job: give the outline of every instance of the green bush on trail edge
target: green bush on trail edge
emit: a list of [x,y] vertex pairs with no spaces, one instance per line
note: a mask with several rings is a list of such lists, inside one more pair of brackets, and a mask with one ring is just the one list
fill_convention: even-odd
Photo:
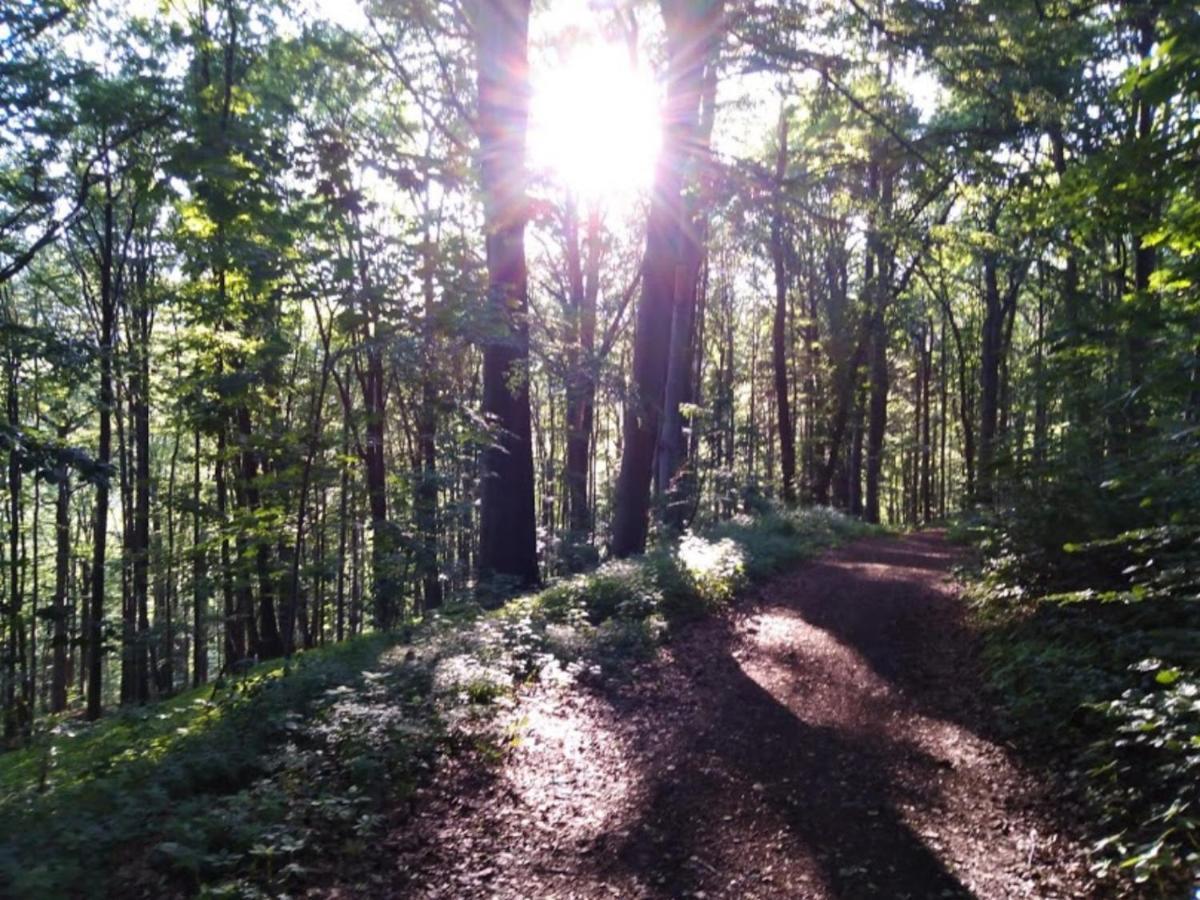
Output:
[[1093,865],[1098,876],[1129,881],[1156,896],[1176,896],[1200,879],[1200,617],[1200,536],[1193,527],[1169,526],[1125,532],[1112,538],[1064,546],[1055,552],[1015,539],[1001,524],[976,523],[967,529],[983,552],[972,595],[983,634],[988,675],[1012,738],[1036,753],[1058,760],[1068,789],[1084,804],[1094,828]]

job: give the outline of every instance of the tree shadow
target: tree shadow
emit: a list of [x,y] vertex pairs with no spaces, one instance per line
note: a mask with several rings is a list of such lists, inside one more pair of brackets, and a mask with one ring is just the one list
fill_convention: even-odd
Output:
[[[899,804],[918,799],[892,777],[891,764],[899,754],[907,766],[927,771],[932,785],[939,763],[904,743],[884,739],[868,740],[828,727],[806,723],[745,672],[732,654],[733,629],[723,628],[716,641],[724,652],[708,660],[701,675],[688,677],[692,688],[703,697],[700,717],[668,739],[685,744],[677,748],[683,764],[656,773],[637,820],[606,836],[608,876],[631,875],[657,896],[687,896],[700,891],[722,895],[750,892],[760,896],[800,896],[811,893],[842,898],[874,897],[913,898],[974,896],[902,818]],[[762,874],[756,882],[742,864],[740,877],[752,879],[734,888],[729,872],[705,860],[726,853],[731,832],[758,842],[768,837],[787,852],[787,871]]]
[[[892,684],[917,711],[933,718],[959,724],[983,738],[998,739],[981,684],[978,655],[979,639],[967,622],[962,602],[938,584],[961,554],[936,532],[923,532],[888,543],[873,541],[847,546],[795,571],[775,585],[776,604],[798,612],[808,624],[827,633],[862,659],[875,674]],[[862,546],[870,546],[867,553],[858,552]]]
[[[887,541],[869,540],[834,551],[772,582],[739,618],[702,622],[680,637],[672,659],[655,674],[674,686],[657,690],[669,699],[647,701],[664,710],[664,728],[643,774],[643,792],[633,821],[616,821],[601,843],[608,852],[598,871],[611,881],[630,877],[655,896],[718,895],[928,898],[975,896],[950,868],[952,853],[998,856],[986,848],[998,823],[987,816],[1008,814],[984,799],[1005,753],[982,683],[977,641],[960,600],[942,582],[959,553],[934,532]],[[1004,842],[1006,858],[972,868],[972,883],[1004,890],[1032,858],[1011,839]],[[1079,828],[1065,813],[1024,799],[1016,823],[1073,839]],[[761,863],[730,856],[730,840],[767,851]],[[963,818],[942,828],[936,824],[943,809]],[[610,690],[607,698],[619,711],[629,700]],[[672,705],[693,710],[672,723]],[[1000,781],[1020,792],[1025,781]],[[1019,770],[1005,767],[1006,777],[1020,779]]]

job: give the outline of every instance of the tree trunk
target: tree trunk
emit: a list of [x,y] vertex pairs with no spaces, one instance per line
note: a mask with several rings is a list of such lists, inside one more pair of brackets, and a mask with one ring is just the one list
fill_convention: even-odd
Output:
[[[275,601],[275,593],[270,562],[270,539],[267,535],[255,534],[247,541],[246,552],[239,552],[239,560],[246,561],[251,546],[259,587],[259,611],[257,623],[257,640],[253,627],[251,644],[259,660],[278,658],[283,652],[282,638],[279,629]],[[239,447],[239,481],[238,492],[243,508],[252,515],[262,507],[258,481],[259,471],[258,453],[253,446],[253,432],[249,408],[243,404],[236,409],[237,436]],[[249,572],[244,572],[246,598],[249,599]],[[250,626],[250,602],[245,609]]]
[[131,699],[143,704],[149,700],[150,682],[148,667],[148,616],[150,529],[150,440],[149,367],[150,313],[145,293],[147,276],[144,260],[137,260],[137,295],[132,306],[133,372],[130,387],[130,410],[133,422],[133,450],[134,462],[132,543],[132,599],[136,621],[133,638],[133,689]]
[[239,552],[238,570],[235,574],[231,553],[228,512],[229,506],[226,471],[227,441],[224,423],[218,425],[216,458],[214,463],[215,473],[214,477],[220,538],[220,563],[221,567],[224,621],[224,671],[231,673],[247,656],[247,625],[244,613],[248,605],[241,602],[245,581]]
[[[99,427],[97,464],[105,470],[111,465],[112,447],[111,418],[114,399],[113,382],[113,364],[116,298],[113,279],[114,215],[110,181],[105,181],[106,198],[100,254],[100,284],[99,387],[98,391]],[[109,485],[106,474],[98,480],[95,495],[90,603],[88,611],[88,667],[86,714],[89,720],[96,720],[102,714],[103,640],[107,530],[108,526]]]
[[684,424],[683,406],[693,400],[693,341],[695,337],[695,320],[708,224],[704,216],[709,186],[705,160],[715,119],[716,68],[711,59],[704,63],[697,125],[684,150],[683,169],[688,178],[682,183],[681,211],[682,219],[679,230],[672,302],[671,335],[668,347],[667,369],[657,453],[657,484],[665,499],[662,509],[665,525],[678,532],[685,526],[691,504],[690,488],[693,481],[684,468],[687,450],[683,432]]
[[932,319],[927,319],[920,338],[921,376],[921,390],[920,403],[922,410],[922,427],[920,439],[920,468],[922,523],[929,524],[933,518],[932,430],[931,382],[933,375],[933,355],[932,350],[933,328]]
[[788,148],[788,129],[785,106],[781,104],[779,119],[775,173],[775,199],[771,227],[771,247],[775,285],[775,301],[772,332],[773,378],[779,439],[782,482],[782,500],[790,507],[796,503],[795,478],[795,436],[792,420],[788,382],[788,361],[786,339],[788,278],[785,264],[783,180],[786,172]]
[[[1130,375],[1129,436],[1134,439],[1147,436],[1150,413],[1146,388],[1151,360],[1151,337],[1159,327],[1160,312],[1157,292],[1151,290],[1151,279],[1157,264],[1157,246],[1145,240],[1157,225],[1158,216],[1157,203],[1145,190],[1133,191],[1134,207],[1131,211],[1135,299],[1134,316],[1128,327],[1127,348]],[[1137,49],[1143,65],[1148,65],[1156,40],[1157,5],[1153,3],[1141,3],[1135,22],[1138,32]],[[1136,136],[1139,147],[1139,158],[1149,158],[1153,149],[1148,145],[1152,136],[1155,111],[1153,102],[1138,89],[1135,93],[1136,121]]]
[[[879,222],[890,222],[892,207],[893,177],[890,167],[886,164],[880,180],[878,219],[873,221],[868,237],[868,250],[876,259],[875,280],[869,287],[869,302],[874,308],[872,323],[869,402],[869,416],[867,430],[865,507],[864,514],[866,521],[876,523],[880,522],[880,479],[886,430],[889,386],[888,349],[889,330],[887,320],[892,290],[892,272],[893,252],[891,244],[880,236]],[[873,171],[872,182],[877,177]]]
[[342,458],[339,489],[339,542],[336,583],[336,612],[335,633],[337,642],[344,640],[346,619],[345,588],[345,577],[347,560],[350,478],[349,466],[346,462],[350,451],[349,440],[349,426],[344,417],[342,433]]
[[[21,497],[22,483],[22,472],[19,447],[13,441],[8,455],[9,529],[9,578],[8,629],[5,668],[4,737],[10,741],[25,730],[27,718],[32,711],[24,708],[24,691],[17,692],[18,677],[17,664],[20,659],[24,664],[22,607],[24,601],[21,582],[21,551],[20,546],[22,511]],[[6,406],[8,427],[19,434],[18,358],[16,348],[10,348],[7,370]]]
[[[1003,312],[998,276],[998,261],[996,252],[989,249],[984,252],[984,316],[981,333],[979,447],[976,498],[981,503],[990,504],[995,496],[993,484],[999,407],[1000,370]],[[994,209],[989,218],[989,233],[995,233],[998,209]]]
[[[65,710],[67,702],[69,655],[68,609],[67,605],[69,585],[70,545],[70,497],[71,491],[69,471],[64,471],[57,487],[55,511],[55,590],[53,604],[52,668],[50,710],[55,713]],[[65,428],[59,430],[60,440],[65,439],[68,433]]]
[[208,680],[208,647],[207,643],[208,587],[206,568],[206,555],[203,548],[200,499],[201,495],[201,435],[198,426],[194,432],[193,458],[192,511],[192,548],[193,650],[192,684],[197,687]]
[[438,386],[435,380],[437,343],[434,272],[436,261],[434,240],[426,225],[422,250],[423,254],[422,267],[423,309],[422,332],[424,368],[422,377],[418,438],[421,470],[418,479],[415,501],[418,531],[421,540],[419,563],[422,581],[423,607],[426,612],[442,606],[442,586],[440,576],[438,547],[440,535],[438,500],[439,496],[436,445],[438,422]]
[[668,77],[663,144],[659,156],[651,202],[642,272],[642,290],[637,310],[633,366],[633,392],[626,402],[622,432],[624,443],[616,489],[611,550],[614,556],[624,557],[643,551],[646,544],[652,471],[666,397],[672,326],[677,296],[686,296],[687,276],[679,271],[685,260],[686,224],[683,194],[685,167],[694,164],[691,158],[705,84],[705,70],[717,48],[723,0],[710,0],[694,4],[679,0],[661,0],[668,45]]
[[567,393],[567,453],[565,478],[567,486],[568,528],[575,543],[587,542],[591,529],[591,506],[588,491],[589,465],[594,417],[596,364],[595,355],[596,307],[599,286],[600,238],[600,217],[598,207],[594,206],[589,210],[587,221],[585,263],[579,250],[577,219],[574,202],[570,201],[567,213],[567,250],[572,322],[578,322],[574,352],[569,362]]
[[528,587],[539,583],[529,392],[529,357],[527,277],[524,244],[525,223],[528,215],[525,187],[525,152],[528,111],[528,51],[529,0],[481,0],[475,25],[478,56],[478,110],[489,302],[494,332],[484,346],[483,413],[497,433],[484,451],[479,549],[477,566],[480,583],[499,577],[517,586]]

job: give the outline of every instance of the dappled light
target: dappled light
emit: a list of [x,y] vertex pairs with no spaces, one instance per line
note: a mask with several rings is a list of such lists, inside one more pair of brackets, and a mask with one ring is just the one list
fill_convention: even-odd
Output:
[[1036,0],[0,0],[0,899],[359,900],[803,900],[1183,897],[1200,887],[1200,181],[1200,7],[1182,0]]
[[[406,850],[400,860],[407,896],[581,895],[896,896],[1071,897],[1079,876],[1078,846],[1063,834],[1048,796],[1017,760],[974,728],[977,704],[972,685],[922,680],[931,663],[961,666],[964,651],[942,621],[957,614],[946,588],[948,548],[934,539],[872,542],[840,551],[767,585],[755,603],[731,619],[704,622],[677,637],[661,659],[634,668],[635,679],[607,682],[596,692],[581,695],[552,686],[536,688],[505,718],[513,743],[497,776],[458,806],[450,802],[465,786],[457,780],[442,785],[445,799],[433,805],[441,843]],[[838,625],[828,628],[808,622],[800,593],[807,590],[837,612]],[[909,560],[888,579],[877,561],[892,554]],[[890,675],[880,674],[870,660],[886,651],[898,664]],[[897,627],[898,619],[910,619],[918,631]]]

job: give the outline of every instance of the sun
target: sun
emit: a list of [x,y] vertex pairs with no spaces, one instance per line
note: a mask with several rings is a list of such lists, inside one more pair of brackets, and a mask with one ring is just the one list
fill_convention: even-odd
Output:
[[651,74],[633,62],[626,48],[613,44],[579,44],[564,57],[534,69],[529,138],[530,165],[584,200],[614,202],[626,200],[651,187],[661,128],[658,88]]

